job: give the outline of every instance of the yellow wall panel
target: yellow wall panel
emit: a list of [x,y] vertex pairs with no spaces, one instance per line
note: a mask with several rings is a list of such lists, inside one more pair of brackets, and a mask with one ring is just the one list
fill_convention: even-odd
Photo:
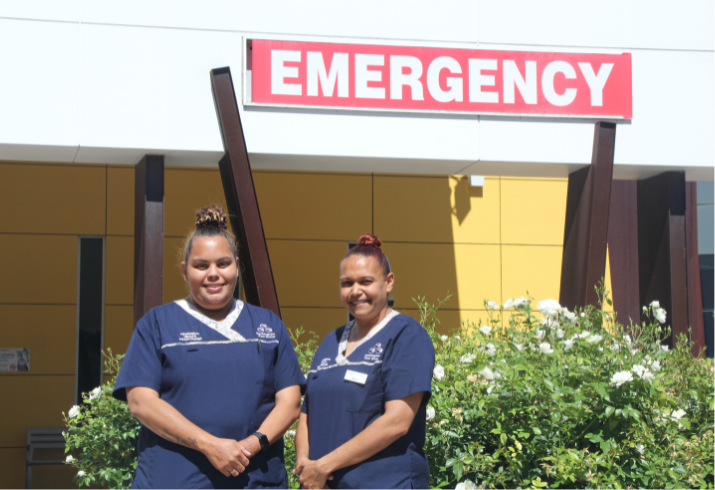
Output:
[[484,309],[484,299],[499,302],[501,288],[500,251],[498,245],[474,245],[454,244],[455,263],[454,268],[456,273],[459,299],[459,308],[464,309]]
[[129,305],[133,304],[134,291],[134,237],[118,237],[108,236],[106,239],[105,290],[105,303],[117,305],[121,304],[125,305]]
[[107,233],[110,235],[134,235],[134,195],[135,173],[133,166],[124,167],[113,167],[109,166],[107,170]]
[[501,220],[502,243],[509,244],[519,244],[562,245],[565,221],[567,180],[523,179],[512,179],[501,177]]
[[[76,331],[76,305],[0,305],[0,337],[3,347],[30,348],[30,374],[66,374],[74,376],[75,371]],[[17,373],[12,376],[25,376],[25,373]]]
[[[281,313],[285,324],[290,330],[294,330],[302,326],[306,332],[314,332],[322,339],[333,330],[347,323],[347,310],[339,308],[299,308],[281,307]],[[309,340],[312,336],[304,334],[299,340],[305,341]]]
[[184,238],[164,238],[164,260],[163,283],[163,300],[164,304],[180,299],[185,298],[188,294],[188,287],[182,276],[180,267],[181,257],[183,252]]
[[397,176],[375,176],[375,233],[382,239],[390,241],[481,243],[499,243],[499,178],[486,178],[484,188],[469,188],[467,176],[421,177]]
[[[17,488],[25,488],[25,473],[26,451],[26,447],[19,447],[15,448],[0,448],[0,488]],[[22,444],[25,446],[26,442]]]
[[544,299],[558,299],[560,290],[560,280],[562,253],[562,247],[550,246],[516,246],[502,245],[502,275],[503,279],[502,296],[505,302],[509,297],[516,298],[527,295],[527,291],[535,300],[535,304]]
[[194,229],[196,211],[203,207],[216,204],[226,207],[220,175],[218,170],[200,170],[176,168],[165,168],[165,197],[164,232],[167,237],[184,237]]
[[0,256],[6,258],[2,275],[5,279],[0,282],[0,302],[28,304],[36,303],[49,304],[56,303],[75,304],[77,296],[77,253],[78,240],[76,236],[8,234],[0,238]]
[[62,233],[100,235],[105,233],[105,210],[106,166],[73,166],[10,164],[0,164],[0,208],[7,211],[0,214],[0,232]]
[[455,265],[455,246],[451,244],[398,243],[385,243],[382,248],[390,261],[392,269],[395,275],[395,286],[392,294],[395,299],[395,310],[417,307],[412,299],[424,295],[429,303],[436,303],[438,299],[443,299],[450,294],[449,307],[455,309],[459,309],[461,297],[459,293]]
[[[609,293],[609,297],[613,302],[613,292],[611,283],[610,260],[610,256],[607,247],[606,266],[604,280],[604,284],[605,288]],[[613,311],[613,306],[606,303],[602,306],[604,306],[604,311]],[[627,318],[623,321],[627,322]]]
[[133,306],[105,306],[105,318],[104,349],[111,348],[114,354],[122,354],[126,352],[130,340],[134,329],[133,318]]
[[3,415],[0,419],[0,447],[26,447],[26,427],[63,427],[62,412],[67,413],[73,404],[75,385],[75,376],[26,376],[22,377],[3,375],[0,378],[3,400],[11,400],[13,403],[3,403]]
[[374,176],[374,232],[382,241],[453,242],[452,221],[452,191],[447,177]]
[[372,185],[371,175],[301,173],[257,172],[254,175],[254,182],[259,203],[263,226],[267,238],[291,238],[328,239],[350,241],[356,241],[362,233],[370,233],[372,228]]
[[342,242],[314,241],[268,240],[268,247],[279,300],[281,307],[301,306],[324,307],[342,307],[339,288],[339,264],[347,249],[347,243]]

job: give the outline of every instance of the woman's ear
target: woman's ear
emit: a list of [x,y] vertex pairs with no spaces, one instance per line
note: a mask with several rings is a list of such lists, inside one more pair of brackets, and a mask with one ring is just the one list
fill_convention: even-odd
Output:
[[186,283],[187,282],[188,284],[187,267],[186,262],[182,260],[181,265],[181,269],[182,275]]
[[386,290],[388,293],[392,291],[394,284],[395,276],[394,278],[394,273],[390,272],[386,277],[385,279],[386,283]]

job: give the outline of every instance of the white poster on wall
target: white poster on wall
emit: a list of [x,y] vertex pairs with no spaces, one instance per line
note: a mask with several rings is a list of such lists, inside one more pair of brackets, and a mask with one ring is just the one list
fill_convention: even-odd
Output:
[[0,372],[27,372],[30,368],[30,350],[27,348],[0,348]]

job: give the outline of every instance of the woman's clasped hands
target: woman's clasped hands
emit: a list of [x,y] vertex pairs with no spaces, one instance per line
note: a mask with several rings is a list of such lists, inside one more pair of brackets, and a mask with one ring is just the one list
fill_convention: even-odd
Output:
[[202,451],[214,467],[218,470],[225,476],[236,476],[244,472],[249,463],[249,459],[253,453],[248,450],[245,444],[246,440],[239,442],[232,439],[226,439],[216,438]]
[[329,488],[327,485],[327,480],[331,480],[334,478],[321,462],[320,460],[310,460],[306,458],[301,458],[296,461],[296,466],[292,473],[300,475],[299,482],[304,489],[322,489]]

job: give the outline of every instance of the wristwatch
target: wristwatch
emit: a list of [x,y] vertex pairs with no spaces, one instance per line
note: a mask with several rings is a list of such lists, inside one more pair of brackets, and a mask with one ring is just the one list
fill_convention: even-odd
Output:
[[252,435],[257,437],[259,441],[261,447],[261,451],[265,451],[269,446],[270,444],[268,439],[267,436],[259,432],[254,432]]

